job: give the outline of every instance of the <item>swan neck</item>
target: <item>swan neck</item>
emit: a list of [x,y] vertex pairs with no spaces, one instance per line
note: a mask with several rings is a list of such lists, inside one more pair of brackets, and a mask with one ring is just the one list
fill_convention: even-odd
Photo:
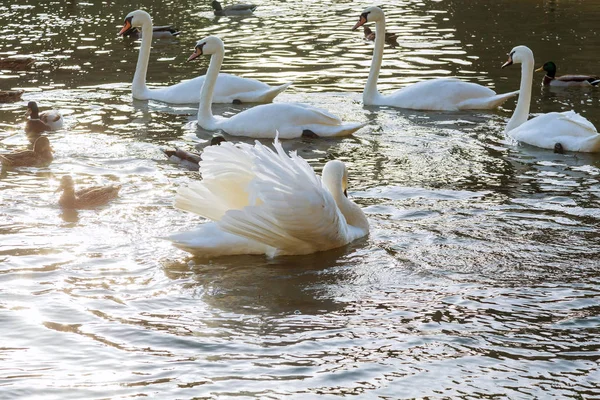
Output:
[[380,72],[382,61],[385,42],[385,19],[383,15],[381,20],[376,21],[376,34],[372,60],[368,78],[363,94],[363,102],[366,104],[372,104],[374,100],[379,94],[377,86],[378,77]]
[[209,123],[213,125],[215,120],[211,108],[214,90],[222,63],[224,58],[224,50],[213,53],[211,57],[209,67],[205,76],[204,82],[201,89],[200,96],[200,100],[198,114],[198,121],[201,126],[206,127]]
[[142,98],[143,93],[147,90],[146,82],[146,78],[150,54],[153,30],[152,23],[153,22],[149,21],[142,24],[142,36],[138,59],[132,85],[132,90],[134,98]]
[[527,121],[529,115],[532,91],[534,64],[534,60],[532,57],[531,59],[524,61],[521,66],[521,75],[520,90],[517,104],[514,112],[509,122],[506,127],[505,132],[508,132],[516,128]]

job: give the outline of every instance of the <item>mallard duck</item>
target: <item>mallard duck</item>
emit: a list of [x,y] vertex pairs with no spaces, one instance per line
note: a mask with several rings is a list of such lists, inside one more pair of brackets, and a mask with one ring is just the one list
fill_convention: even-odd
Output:
[[98,207],[106,204],[111,200],[117,197],[121,186],[100,186],[87,188],[76,191],[74,189],[74,183],[72,178],[70,175],[66,175],[61,178],[61,183],[57,191],[64,190],[59,200],[59,205],[64,208],[73,209],[88,209]]
[[21,99],[21,95],[22,95],[24,91],[22,90],[0,90],[0,103],[10,103],[18,101],[22,100]]
[[[162,150],[169,159],[171,161],[178,164],[190,170],[195,171],[199,171],[199,164],[201,160],[200,154],[187,151],[179,148],[175,148],[174,150],[168,149],[164,149]],[[219,144],[227,141],[221,136],[215,135],[211,140],[209,146],[219,145]]]
[[49,140],[46,136],[40,136],[33,144],[33,150],[26,150],[12,153],[0,154],[0,161],[4,166],[11,167],[29,166],[36,167],[46,166],[53,160],[52,151]]
[[[385,43],[386,43],[391,46],[390,47],[394,48],[399,45],[398,44],[397,39],[397,34],[388,32],[386,32],[385,35]],[[366,40],[371,41],[375,41],[376,35],[369,27],[365,26],[364,27],[364,36]]]
[[25,130],[27,134],[34,134],[46,131],[52,131],[60,129],[63,125],[63,119],[60,113],[54,110],[50,110],[39,113],[37,102],[30,101],[27,106],[27,111],[26,115],[29,117],[26,123]]
[[227,6],[223,8],[217,0],[213,0],[211,4],[214,10],[214,14],[217,16],[226,16],[247,15],[252,14],[257,7],[257,5],[251,4],[239,4]]
[[[166,25],[164,26],[153,26],[153,32],[152,36],[154,39],[161,38],[168,38],[178,36],[181,32],[176,29],[171,25]],[[138,27],[133,27],[122,33],[123,37],[129,37],[134,39],[138,39],[142,37],[142,30]]]
[[0,59],[0,70],[21,71],[30,69],[36,59],[30,57],[26,57],[20,56],[22,57],[18,57],[4,58]]
[[549,61],[534,71],[539,72],[546,71],[546,74],[543,79],[542,84],[544,86],[598,86],[600,83],[600,76],[584,75],[566,75],[555,77],[557,69],[555,62]]

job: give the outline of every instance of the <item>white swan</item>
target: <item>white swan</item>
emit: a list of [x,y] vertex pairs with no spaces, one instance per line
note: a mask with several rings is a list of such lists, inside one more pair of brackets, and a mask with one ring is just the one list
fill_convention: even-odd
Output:
[[229,118],[214,118],[211,109],[211,105],[217,79],[224,56],[224,44],[220,38],[213,36],[208,36],[197,43],[194,52],[187,60],[192,60],[203,54],[211,55],[210,64],[206,74],[206,79],[201,90],[198,117],[198,125],[207,130],[214,130],[221,129],[231,135],[259,138],[274,138],[278,132],[280,138],[288,139],[303,136],[320,136],[327,137],[348,135],[363,127],[367,123],[353,123],[343,124],[340,118],[321,109],[297,103],[281,103],[260,105],[244,111]]
[[193,254],[206,257],[243,254],[290,255],[308,254],[340,247],[368,234],[369,230],[368,220],[360,208],[346,197],[347,171],[343,162],[336,160],[330,161],[324,166],[321,180],[306,161],[293,152],[288,156],[275,138],[275,152],[257,142],[253,145],[224,142],[217,146],[208,146],[202,155],[199,169],[204,180],[193,182],[187,187],[179,188],[175,202],[176,208],[195,213],[213,221],[202,225],[194,231],[180,233],[167,237],[178,247]]
[[[198,103],[200,100],[199,93],[204,81],[204,76],[200,76],[193,79],[184,81],[169,87],[149,89],[146,84],[146,77],[150,54],[151,43],[153,35],[152,19],[148,13],[142,10],[138,10],[130,13],[126,16],[124,25],[119,34],[120,36],[132,28],[141,27],[142,31],[141,45],[132,86],[132,93],[134,98],[140,100],[155,100],[175,104]],[[215,95],[213,101],[217,103],[243,103],[250,102],[265,103],[270,102],[280,93],[290,86],[292,82],[279,86],[273,87],[254,79],[243,78],[228,74],[220,74],[215,87]]]
[[518,94],[518,91],[497,95],[493,90],[475,83],[464,82],[460,80],[451,78],[442,78],[419,82],[406,87],[388,95],[383,95],[378,91],[377,82],[382,62],[385,39],[385,16],[381,9],[373,6],[365,9],[361,15],[359,21],[353,28],[354,30],[368,22],[376,22],[376,28],[375,43],[372,61],[368,78],[363,94],[363,101],[364,105],[391,106],[419,110],[429,110],[450,111],[474,109],[489,109],[496,108],[509,98]]
[[505,129],[505,133],[518,141],[542,148],[553,149],[557,152],[567,151],[600,152],[600,136],[592,123],[585,118],[573,111],[561,112],[553,112],[541,115],[532,119],[528,120],[530,106],[534,67],[534,57],[532,51],[527,46],[517,46],[510,52],[508,61],[501,67],[503,68],[514,63],[522,63],[521,72],[520,95],[514,112]]

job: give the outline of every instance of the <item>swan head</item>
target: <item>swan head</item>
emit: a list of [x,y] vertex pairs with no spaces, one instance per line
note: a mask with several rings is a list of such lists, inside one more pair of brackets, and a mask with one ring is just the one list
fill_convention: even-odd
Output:
[[193,54],[189,56],[188,61],[190,61],[202,55],[211,55],[216,53],[220,53],[224,52],[224,45],[221,39],[215,36],[209,36],[197,42]]
[[534,59],[533,52],[526,46],[521,45],[513,48],[509,54],[509,58],[507,62],[503,64],[501,68],[504,68],[511,65],[515,63],[525,63],[531,61],[532,63]]
[[357,30],[361,26],[368,22],[376,22],[385,20],[384,13],[380,8],[375,6],[372,6],[365,9],[361,14],[359,20],[351,30]]
[[343,193],[347,198],[347,184],[348,176],[346,166],[342,161],[337,160],[333,160],[326,163],[322,172],[322,181],[324,185],[334,196],[338,193]]
[[152,24],[152,20],[150,15],[146,11],[140,10],[135,11],[131,12],[125,17],[124,24],[122,28],[117,35],[123,35],[128,32],[134,28],[141,27],[146,24]]

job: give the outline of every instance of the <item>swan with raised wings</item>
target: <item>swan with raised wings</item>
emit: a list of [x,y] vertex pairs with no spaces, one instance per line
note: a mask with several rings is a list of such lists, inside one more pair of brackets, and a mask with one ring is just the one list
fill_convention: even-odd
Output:
[[329,161],[323,168],[322,177],[318,177],[308,163],[294,152],[286,154],[279,141],[275,138],[274,151],[258,142],[254,145],[225,142],[218,146],[207,147],[202,155],[200,170],[203,180],[179,189],[175,202],[175,207],[204,217],[213,221],[204,224],[194,231],[179,233],[169,237],[177,247],[199,256],[207,257],[246,254],[265,254],[269,256],[308,254],[340,247],[367,235],[369,231],[368,221],[361,208],[347,198],[347,170],[344,163],[338,160]]
[[443,78],[424,81],[413,84],[388,95],[381,94],[378,90],[377,83],[382,61],[385,39],[385,17],[383,12],[380,8],[373,6],[364,10],[360,17],[359,22],[353,27],[353,31],[368,22],[375,22],[376,26],[375,44],[372,61],[368,78],[363,94],[363,101],[364,105],[389,106],[420,110],[452,111],[474,109],[493,109],[504,103],[507,99],[518,94],[518,91],[511,92],[498,95],[493,90],[475,83],[464,82],[458,79],[450,78]]
[[246,110],[229,118],[213,117],[211,106],[217,78],[224,56],[224,45],[221,39],[215,36],[210,36],[201,40],[196,44],[194,52],[187,60],[191,61],[201,55],[211,55],[210,63],[206,75],[206,79],[201,90],[197,124],[205,130],[215,130],[220,129],[231,135],[258,138],[274,138],[278,132],[280,138],[289,139],[303,136],[314,137],[328,137],[349,135],[366,125],[365,123],[343,123],[340,118],[324,110],[299,103],[279,103],[260,105]]
[[521,72],[520,95],[514,112],[505,129],[505,133],[520,142],[543,148],[563,151],[600,152],[600,136],[592,123],[585,118],[573,111],[547,113],[528,120],[531,98],[534,68],[534,58],[533,53],[527,46],[517,46],[510,52],[508,61],[501,67],[504,68],[515,63],[521,63]]
[[[146,86],[146,76],[148,67],[153,30],[151,16],[141,9],[130,13],[126,16],[124,25],[118,35],[121,35],[133,28],[141,28],[142,36],[140,49],[132,86],[132,93],[134,98],[140,100],[155,100],[175,104],[198,103],[200,99],[199,94],[205,78],[201,76],[167,87],[151,89]],[[219,74],[215,88],[214,103],[244,103],[248,102],[269,103],[280,93],[289,87],[292,82],[273,87],[254,79],[244,78],[228,74]]]

